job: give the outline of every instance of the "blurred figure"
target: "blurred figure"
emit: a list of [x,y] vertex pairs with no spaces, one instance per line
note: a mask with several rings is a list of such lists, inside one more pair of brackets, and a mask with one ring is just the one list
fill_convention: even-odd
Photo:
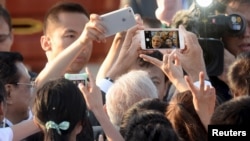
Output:
[[165,43],[168,49],[169,48],[174,48],[173,40],[170,38],[168,38]]
[[225,44],[225,48],[231,53],[235,56],[239,53],[241,52],[248,51],[250,50],[250,23],[249,25],[250,20],[249,11],[250,1],[248,0],[217,0],[226,6],[226,10],[225,13],[227,14],[231,14],[235,13],[239,14],[244,17],[247,23],[245,32],[244,33],[242,36],[236,37],[228,35],[224,35],[222,39]]
[[120,0],[120,7],[123,7],[127,5],[128,6],[132,7],[133,10],[135,14],[141,14],[139,15],[143,18],[149,18],[156,19],[155,12],[155,11],[157,8],[157,4],[155,0],[146,0],[148,1],[140,0]]
[[6,112],[6,107],[7,109],[6,104],[6,100],[7,94],[4,86],[2,82],[0,80],[0,128],[4,127],[6,126],[4,120],[4,119]]
[[250,95],[250,73],[249,75],[250,69],[250,51],[246,51],[248,52],[243,52],[237,55],[237,59],[229,66],[229,69],[227,74],[229,86],[232,93],[234,97],[242,96],[246,95]]
[[222,104],[215,109],[214,113],[211,118],[210,124],[213,125],[240,125],[244,126],[249,127],[250,123],[249,117],[250,117],[249,111],[250,109],[250,97],[248,96],[241,96],[234,99],[228,101]]
[[11,49],[11,47],[13,43],[14,37],[12,29],[12,26],[11,17],[8,11],[1,5],[0,6],[0,51],[10,51]]
[[155,14],[158,20],[160,20],[165,26],[170,27],[171,23],[172,23],[172,19],[176,12],[182,9],[186,9],[192,4],[193,0],[156,0],[158,6],[155,12]]

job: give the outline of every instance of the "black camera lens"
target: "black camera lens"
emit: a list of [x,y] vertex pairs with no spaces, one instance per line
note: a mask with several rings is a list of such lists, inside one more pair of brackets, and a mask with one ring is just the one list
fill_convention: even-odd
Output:
[[229,14],[227,21],[228,19],[227,25],[228,23],[228,31],[226,31],[230,34],[228,35],[235,36],[239,36],[243,35],[246,29],[246,22],[244,18],[245,17],[240,16],[242,15],[236,14],[231,14],[230,16]]

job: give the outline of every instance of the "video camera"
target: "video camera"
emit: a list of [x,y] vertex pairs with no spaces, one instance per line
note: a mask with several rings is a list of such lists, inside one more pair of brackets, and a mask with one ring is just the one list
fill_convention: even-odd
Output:
[[[196,8],[194,12],[195,13],[194,17],[196,18],[196,31],[199,38],[198,39],[203,51],[204,58],[208,75],[211,76],[216,76],[220,75],[223,71],[224,53],[224,44],[221,39],[224,35],[229,36],[241,36],[244,34],[246,27],[246,23],[245,18],[238,14],[233,14],[229,15],[221,14],[216,15],[214,14],[215,8],[215,6],[209,7],[210,8],[198,7],[196,3]],[[199,14],[197,14],[197,9],[199,12]]]

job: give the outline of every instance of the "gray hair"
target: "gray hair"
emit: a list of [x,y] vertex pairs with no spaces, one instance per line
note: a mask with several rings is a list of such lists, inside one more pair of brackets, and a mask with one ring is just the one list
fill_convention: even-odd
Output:
[[112,86],[111,86],[106,95],[106,106],[108,115],[111,121],[114,125],[119,126],[121,121],[122,116],[125,111],[135,103],[145,98],[158,98],[158,94],[157,89],[150,78],[149,74],[147,72],[140,70],[133,70],[123,75],[118,78]]

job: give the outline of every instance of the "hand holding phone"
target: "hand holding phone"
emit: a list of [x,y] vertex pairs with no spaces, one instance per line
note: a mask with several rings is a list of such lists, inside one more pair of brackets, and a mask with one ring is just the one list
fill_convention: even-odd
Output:
[[127,30],[133,26],[136,25],[136,21],[134,15],[133,9],[130,7],[125,7],[105,14],[100,16],[106,29],[106,33],[105,36],[107,37],[116,34],[116,33],[121,32]]
[[179,31],[179,29],[157,28],[146,28],[148,29],[140,30],[141,46],[142,49],[180,49],[184,49],[184,41],[183,37]]

